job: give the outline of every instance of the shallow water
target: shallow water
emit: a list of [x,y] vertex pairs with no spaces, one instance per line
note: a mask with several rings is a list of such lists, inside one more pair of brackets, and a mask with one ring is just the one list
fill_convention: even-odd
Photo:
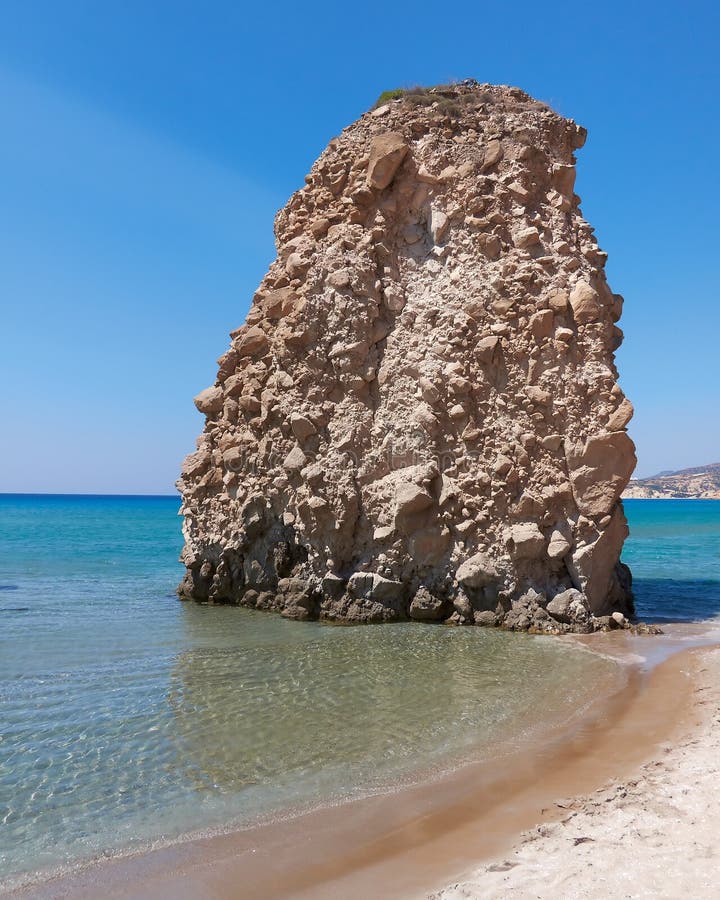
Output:
[[[182,572],[176,560],[182,542],[175,498],[0,497],[0,870],[5,876],[68,863],[103,852],[228,823],[244,824],[291,807],[340,799],[434,767],[446,767],[472,756],[491,756],[498,740],[527,740],[545,721],[566,717],[589,702],[598,685],[616,675],[615,663],[555,640],[476,629],[456,629],[408,624],[346,628],[290,622],[272,614],[178,603],[172,592]],[[720,607],[720,505],[638,501],[626,504],[633,531],[625,556],[635,570],[639,609],[655,617],[712,616]]]

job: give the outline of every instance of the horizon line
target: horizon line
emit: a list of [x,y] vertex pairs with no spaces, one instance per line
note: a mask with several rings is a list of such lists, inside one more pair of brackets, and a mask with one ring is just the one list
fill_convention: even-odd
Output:
[[47,491],[40,492],[28,491],[0,491],[0,496],[36,496],[59,497],[67,497],[71,496],[80,497],[162,497],[167,498],[174,497],[180,500],[180,494],[177,492],[173,494],[127,492],[123,493],[87,492]]

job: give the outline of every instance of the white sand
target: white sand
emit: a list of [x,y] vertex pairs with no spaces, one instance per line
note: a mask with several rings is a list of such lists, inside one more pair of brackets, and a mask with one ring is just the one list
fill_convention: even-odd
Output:
[[502,898],[654,898],[720,898],[720,649],[704,653],[692,713],[692,727],[671,746],[666,745],[628,779],[611,783],[592,795],[556,804],[568,812],[561,822],[542,824],[523,836],[510,854],[482,866],[462,881],[430,896],[435,900],[454,900]]

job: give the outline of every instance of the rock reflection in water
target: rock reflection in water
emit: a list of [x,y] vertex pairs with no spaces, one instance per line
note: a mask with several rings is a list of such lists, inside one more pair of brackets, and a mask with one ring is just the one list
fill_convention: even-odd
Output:
[[[479,749],[509,733],[518,733],[536,723],[538,707],[545,717],[587,701],[588,668],[604,669],[609,665],[551,640],[485,630],[404,624],[347,628],[310,623],[300,624],[249,610],[190,606],[183,607],[188,649],[180,654],[173,670],[168,698],[174,717],[178,764],[198,791],[246,793],[253,809],[238,809],[238,814],[263,812],[262,787],[271,806],[344,795],[424,766],[454,762],[472,747]],[[562,703],[559,699],[558,683],[564,686]]]

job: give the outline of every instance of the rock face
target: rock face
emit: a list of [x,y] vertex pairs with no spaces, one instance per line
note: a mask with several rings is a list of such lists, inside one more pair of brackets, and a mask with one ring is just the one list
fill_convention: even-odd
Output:
[[613,611],[632,615],[629,571],[618,562],[627,527],[620,499],[635,464],[634,447],[624,430],[633,410],[617,383],[613,354],[623,336],[617,326],[623,299],[610,291],[603,272],[605,259],[578,207],[574,162],[586,132],[516,88],[465,84],[402,97],[362,117],[331,142],[274,223],[278,252],[226,354],[220,359],[217,382],[194,399],[207,421],[196,451],[185,460],[179,485],[183,498],[186,576],[179,589],[180,597],[278,610],[287,617],[352,622],[379,622],[407,618],[553,632],[611,627]]

